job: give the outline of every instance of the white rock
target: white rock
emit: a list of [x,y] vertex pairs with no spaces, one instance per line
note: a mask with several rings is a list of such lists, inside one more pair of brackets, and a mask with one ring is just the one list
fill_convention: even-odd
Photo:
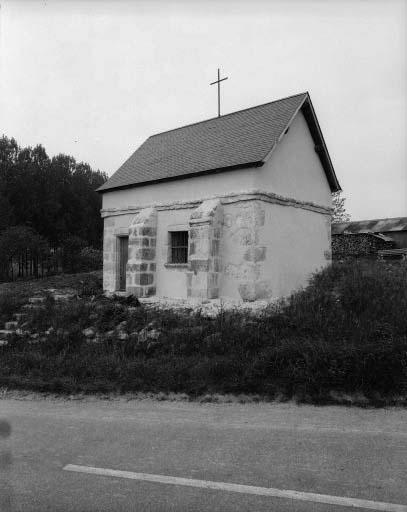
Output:
[[15,332],[11,330],[2,329],[1,331],[0,329],[0,339],[4,339],[13,334]]
[[18,322],[16,321],[10,321],[5,323],[5,329],[8,330],[14,329],[17,328],[18,324]]
[[85,337],[90,338],[94,336],[95,334],[95,330],[91,327],[85,328],[82,332]]
[[30,304],[36,304],[43,303],[45,301],[45,297],[40,296],[36,296],[28,299]]
[[150,306],[160,309],[170,309],[194,313],[198,311],[205,317],[215,317],[222,311],[239,310],[248,312],[256,315],[260,314],[267,307],[277,302],[278,299],[270,300],[261,300],[250,302],[245,302],[241,300],[223,299],[205,299],[204,301],[197,299],[193,300],[166,298],[168,297],[151,297],[149,298],[143,298],[139,299],[143,305]]
[[144,342],[148,340],[156,340],[160,337],[161,333],[161,332],[156,329],[150,329],[147,327],[143,329],[138,333],[138,341],[140,342]]

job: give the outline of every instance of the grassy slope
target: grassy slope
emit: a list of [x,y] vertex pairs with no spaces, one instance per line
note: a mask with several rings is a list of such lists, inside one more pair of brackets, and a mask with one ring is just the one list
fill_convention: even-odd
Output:
[[98,271],[74,274],[61,274],[48,277],[42,279],[30,280],[23,280],[11,282],[0,283],[0,322],[4,322],[10,320],[13,313],[19,309],[23,304],[27,303],[28,299],[46,289],[56,288],[62,291],[67,289],[72,290],[80,290],[83,286],[85,282],[90,280],[96,283],[101,289],[102,283],[102,270]]
[[[215,319],[203,318],[199,313],[164,311],[143,307],[130,310],[124,302],[100,297],[96,300],[88,300],[99,284],[93,276],[90,283],[83,283],[83,277],[69,276],[71,288],[76,278],[83,297],[59,306],[49,299],[45,311],[33,313],[29,321],[30,331],[41,333],[42,342],[30,345],[27,338],[13,339],[8,346],[0,348],[0,384],[4,386],[59,392],[179,392],[195,396],[207,393],[252,393],[270,397],[295,398],[316,403],[339,401],[345,394],[367,397],[370,403],[390,403],[400,396],[404,401],[407,394],[407,266],[402,264],[386,264],[377,262],[335,264],[314,277],[308,288],[297,293],[287,301],[257,317],[237,311],[223,311]],[[100,339],[98,343],[88,342],[81,331],[90,326],[100,333],[111,331],[122,321],[128,339],[120,340],[116,330]],[[142,329],[159,333],[158,338],[141,336]],[[54,330],[48,335],[42,335],[51,325]]]

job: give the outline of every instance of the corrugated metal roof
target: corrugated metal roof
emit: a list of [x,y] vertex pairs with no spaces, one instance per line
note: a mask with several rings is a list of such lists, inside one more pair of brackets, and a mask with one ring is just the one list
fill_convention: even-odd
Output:
[[336,223],[332,224],[332,234],[361,233],[381,233],[395,231],[403,231],[407,230],[407,217],[399,217],[395,218],[378,219],[348,222]]
[[313,137],[318,139],[315,143],[322,146],[325,158],[320,157],[333,191],[340,188],[338,183],[307,93],[302,93],[297,95],[172,130],[149,137],[111,177],[107,182],[98,189],[101,192],[112,189],[140,185],[145,183],[178,178],[214,171],[248,166],[261,165],[298,110],[306,103],[307,107],[306,117],[308,124],[313,123]]
[[397,248],[395,249],[387,249],[379,250],[378,253],[380,255],[407,255],[407,248]]

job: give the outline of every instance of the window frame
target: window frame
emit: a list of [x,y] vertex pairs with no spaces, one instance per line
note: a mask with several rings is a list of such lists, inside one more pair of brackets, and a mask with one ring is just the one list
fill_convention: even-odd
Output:
[[[168,232],[168,252],[167,265],[172,266],[180,266],[184,267],[188,265],[189,247],[189,230],[185,229],[174,229]],[[181,259],[179,255],[174,257],[174,251],[178,251],[178,254],[184,254]],[[181,239],[182,236],[185,239]],[[175,239],[178,237],[178,240]]]

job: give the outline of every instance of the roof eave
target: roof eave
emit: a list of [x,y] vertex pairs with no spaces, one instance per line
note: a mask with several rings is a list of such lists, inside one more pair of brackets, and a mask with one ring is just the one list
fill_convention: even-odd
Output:
[[306,120],[315,144],[315,147],[319,158],[324,169],[332,192],[338,192],[342,190],[336,175],[328,150],[310,97],[309,93],[307,91],[307,95],[301,107],[301,110]]
[[264,164],[264,160],[259,161],[251,162],[229,166],[212,169],[181,175],[140,182],[136,183],[117,186],[112,186],[107,188],[103,188],[104,184],[95,191],[102,194],[108,192],[126,189],[139,187],[151,185],[164,182],[173,181],[191,178],[204,175],[213,174],[230,171],[238,169],[248,168],[253,167],[260,167]]

